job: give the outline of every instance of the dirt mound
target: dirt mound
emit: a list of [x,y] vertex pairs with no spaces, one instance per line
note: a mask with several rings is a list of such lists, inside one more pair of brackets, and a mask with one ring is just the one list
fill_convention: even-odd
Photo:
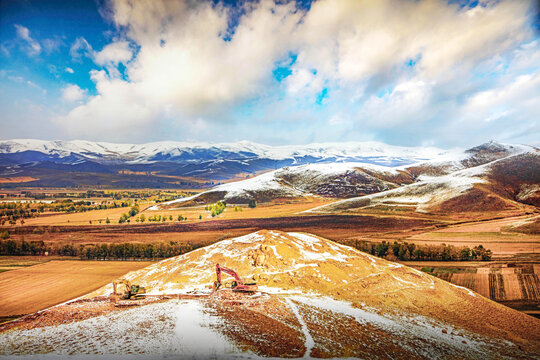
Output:
[[[411,268],[375,257],[319,237],[303,233],[262,230],[242,237],[225,240],[180,256],[168,259],[125,275],[132,283],[146,286],[149,295],[171,297],[169,301],[159,301],[138,307],[112,311],[102,303],[96,317],[86,318],[88,311],[81,314],[79,322],[62,324],[46,323],[45,328],[37,329],[29,327],[0,333],[0,354],[27,354],[45,347],[46,352],[101,354],[119,354],[129,350],[141,354],[171,354],[232,357],[239,353],[267,356],[286,357],[443,358],[475,359],[514,356],[526,358],[540,352],[540,321],[491,301],[469,290],[451,284]],[[232,268],[247,280],[257,281],[260,291],[253,294],[235,293],[227,289],[211,292],[216,263]],[[105,299],[112,289],[106,286],[88,295],[78,306],[94,303],[91,299]],[[67,313],[74,313],[68,306],[64,306]],[[223,276],[224,284],[231,280]]]
[[[363,253],[352,248],[318,237],[302,233],[289,233],[262,230],[248,235],[219,242],[178,257],[168,259],[127,275],[132,282],[144,285],[150,289],[150,294],[185,293],[195,291],[208,291],[216,277],[214,268],[216,263],[235,269],[245,280],[256,281],[262,290],[296,291],[302,293],[313,293],[351,302],[354,306],[375,308],[383,314],[413,314],[417,316],[424,316],[489,336],[508,338],[510,332],[513,340],[530,345],[531,335],[540,336],[539,321],[490,301],[471,291],[451,284],[419,271]],[[107,285],[90,296],[107,295],[112,289]]]

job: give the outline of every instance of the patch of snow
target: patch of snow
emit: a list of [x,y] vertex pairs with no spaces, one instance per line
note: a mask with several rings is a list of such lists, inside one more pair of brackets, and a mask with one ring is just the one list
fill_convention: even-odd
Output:
[[179,345],[180,354],[187,356],[205,356],[208,358],[216,357],[221,355],[235,352],[239,352],[238,349],[219,333],[211,328],[217,324],[217,319],[206,313],[201,303],[194,301],[185,301],[179,303],[176,309],[176,321],[175,334]]
[[301,326],[302,331],[304,335],[306,351],[305,350],[304,358],[311,358],[310,355],[313,348],[315,344],[306,324],[297,307],[291,299],[287,298],[285,300],[289,307],[296,317]]

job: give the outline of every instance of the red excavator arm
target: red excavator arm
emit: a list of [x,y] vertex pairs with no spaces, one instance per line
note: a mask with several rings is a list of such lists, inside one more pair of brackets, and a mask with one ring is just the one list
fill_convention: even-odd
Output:
[[235,279],[232,284],[231,289],[234,291],[242,291],[247,292],[256,291],[257,287],[256,283],[244,283],[235,271],[229,268],[216,264],[216,274],[217,280],[214,284],[214,290],[220,289],[221,285],[221,271],[229,275]]

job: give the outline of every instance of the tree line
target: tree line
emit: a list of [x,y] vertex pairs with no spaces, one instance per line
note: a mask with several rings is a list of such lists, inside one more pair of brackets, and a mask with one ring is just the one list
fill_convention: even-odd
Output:
[[443,244],[437,245],[418,245],[413,243],[401,242],[397,242],[392,243],[384,241],[381,243],[374,243],[366,241],[356,240],[351,245],[361,251],[392,261],[399,260],[406,261],[410,260],[429,261],[461,261],[476,260],[489,261],[492,257],[492,251],[480,245],[470,248],[466,246],[456,246]]
[[49,244],[42,241],[25,241],[24,239],[19,241],[9,239],[7,240],[0,240],[0,255],[17,256],[34,255],[63,256],[78,257],[83,260],[123,260],[146,259],[162,259],[187,253],[204,245],[197,243],[171,241],[166,243],[162,242],[156,243],[113,243],[91,244],[84,244],[77,246],[71,244]]

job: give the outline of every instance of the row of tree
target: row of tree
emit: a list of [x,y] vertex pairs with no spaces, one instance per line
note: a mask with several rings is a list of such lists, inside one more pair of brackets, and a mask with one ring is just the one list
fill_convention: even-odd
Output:
[[0,240],[0,255],[18,256],[33,255],[66,256],[73,256],[88,260],[118,260],[141,259],[154,259],[165,258],[180,255],[201,247],[202,245],[197,243],[183,242],[181,243],[173,241],[166,243],[119,243],[87,244],[76,246],[72,244],[49,244],[42,241],[17,241],[16,240]]
[[492,251],[480,245],[470,248],[466,246],[456,246],[443,244],[437,245],[418,245],[413,243],[401,242],[397,242],[392,243],[383,241],[382,243],[375,243],[356,240],[351,245],[361,251],[393,261],[398,260],[406,261],[411,260],[454,261],[461,261],[476,260],[489,261],[492,257]]

